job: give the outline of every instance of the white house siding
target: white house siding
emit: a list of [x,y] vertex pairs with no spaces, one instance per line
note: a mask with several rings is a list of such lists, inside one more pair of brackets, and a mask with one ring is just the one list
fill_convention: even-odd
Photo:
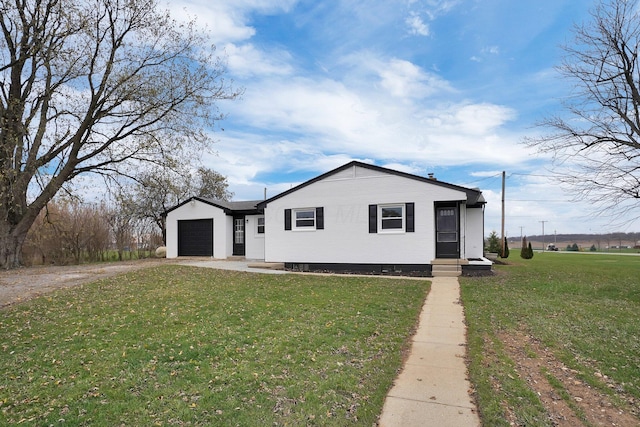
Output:
[[263,215],[247,215],[245,223],[245,233],[246,251],[245,258],[253,260],[264,260],[264,254],[265,234],[258,234],[257,222],[259,217],[263,217]]
[[225,251],[225,257],[232,256],[233,254],[233,235],[234,231],[233,216],[225,216],[225,240],[226,244]]
[[459,236],[460,258],[466,258],[466,246],[467,236],[466,234],[468,226],[467,219],[467,213],[466,204],[462,203],[459,207],[459,222],[460,220],[459,229]]
[[482,258],[484,253],[483,249],[484,233],[484,217],[483,208],[479,207],[480,208],[470,208],[466,210],[466,225],[465,256],[467,258]]
[[227,231],[228,227],[227,222],[228,217],[222,209],[210,205],[197,200],[193,200],[169,212],[166,218],[166,234],[167,258],[176,258],[178,255],[178,220],[213,219],[213,258],[227,258]]
[[[429,264],[435,257],[435,201],[466,201],[466,193],[421,181],[355,166],[327,177],[269,202],[265,209],[265,220],[267,231],[265,246],[265,261],[270,262],[410,264]],[[369,233],[368,222],[368,205],[377,204],[415,203],[415,232],[391,233]],[[309,231],[284,230],[284,209],[310,208],[324,207],[324,229]],[[461,230],[467,227],[461,224]]]

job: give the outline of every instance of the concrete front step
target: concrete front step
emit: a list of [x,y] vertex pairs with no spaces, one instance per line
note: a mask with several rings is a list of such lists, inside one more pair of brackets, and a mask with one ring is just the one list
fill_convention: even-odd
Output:
[[446,271],[432,270],[432,277],[456,277],[461,276],[462,272],[460,271]]
[[250,268],[257,268],[275,270],[284,270],[284,263],[262,262],[254,262],[248,264],[249,269]]
[[462,273],[462,265],[468,264],[468,260],[454,259],[437,259],[432,261],[432,277],[459,277]]
[[443,271],[461,271],[461,266],[459,265],[432,265],[432,270]]
[[459,277],[462,273],[462,265],[468,265],[469,261],[465,259],[445,258],[441,258],[432,260],[432,277]]
[[444,258],[440,258],[436,259],[433,259],[431,262],[432,265],[468,265],[469,263],[470,262],[466,259]]

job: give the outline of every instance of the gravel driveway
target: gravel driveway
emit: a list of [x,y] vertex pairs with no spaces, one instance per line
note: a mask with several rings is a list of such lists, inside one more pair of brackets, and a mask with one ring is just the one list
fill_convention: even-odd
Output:
[[242,271],[246,271],[276,274],[285,273],[281,271],[249,268],[247,262],[237,261],[220,261],[207,258],[194,258],[186,259],[149,259],[98,264],[66,266],[41,266],[8,270],[0,270],[0,308],[27,300],[57,289],[66,288],[92,282],[99,279],[154,266],[165,264],[175,264]]
[[0,308],[36,297],[43,294],[57,289],[66,288],[94,281],[103,278],[158,265],[164,264],[171,261],[164,259],[148,259],[142,260],[128,261],[100,264],[65,266],[41,266],[8,270],[0,270]]

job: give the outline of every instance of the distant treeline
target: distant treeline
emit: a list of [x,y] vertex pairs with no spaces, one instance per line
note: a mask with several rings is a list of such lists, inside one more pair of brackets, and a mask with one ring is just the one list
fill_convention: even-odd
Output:
[[[611,242],[613,245],[616,242],[636,242],[640,241],[640,232],[632,232],[628,233],[622,232],[612,232],[614,233],[592,234],[550,234],[540,235],[528,235],[526,236],[528,240],[540,241],[544,240],[548,242],[552,238],[556,240],[565,242],[568,241],[574,242],[585,241],[590,241]],[[510,241],[520,241],[520,236],[507,238]]]

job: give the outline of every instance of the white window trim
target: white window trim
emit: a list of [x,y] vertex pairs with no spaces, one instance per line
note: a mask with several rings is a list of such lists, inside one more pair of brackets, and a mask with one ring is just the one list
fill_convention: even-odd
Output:
[[[264,216],[260,216],[256,218],[256,236],[260,237],[264,237],[264,236],[266,232],[266,225],[265,218]],[[262,222],[263,232],[261,233],[259,232],[260,224],[260,220],[262,219],[263,224]]]
[[[378,208],[378,233],[385,234],[401,234],[406,232],[406,208],[405,203],[395,203],[391,204],[379,204],[377,208]],[[385,229],[382,227],[383,221],[382,210],[386,208],[400,208],[402,212],[402,224],[401,228],[397,228]]]
[[[316,212],[316,208],[297,208],[292,210],[292,231],[315,231],[317,224]],[[297,214],[301,212],[311,212],[313,215],[313,225],[305,226],[298,226],[298,221]],[[308,220],[312,218],[307,218]]]

